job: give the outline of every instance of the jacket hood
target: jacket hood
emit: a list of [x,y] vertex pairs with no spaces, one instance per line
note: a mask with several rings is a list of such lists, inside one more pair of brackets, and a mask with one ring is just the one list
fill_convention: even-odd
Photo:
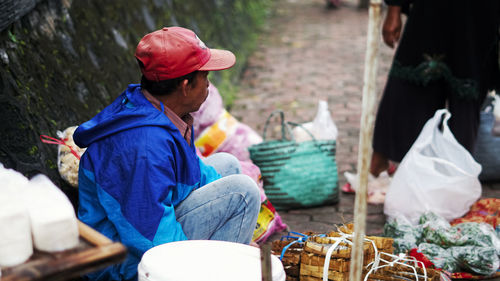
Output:
[[90,120],[80,125],[75,132],[73,137],[75,144],[82,148],[88,147],[91,144],[110,135],[133,128],[145,126],[159,126],[164,127],[168,130],[178,130],[164,113],[164,105],[162,105],[161,111],[157,110],[142,94],[140,84],[130,84],[126,90],[112,103]]

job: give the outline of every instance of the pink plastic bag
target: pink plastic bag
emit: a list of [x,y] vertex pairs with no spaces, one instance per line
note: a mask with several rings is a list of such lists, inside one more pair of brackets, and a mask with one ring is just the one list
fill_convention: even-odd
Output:
[[192,113],[194,120],[193,128],[194,126],[195,143],[198,155],[203,158],[217,152],[226,152],[231,154],[238,158],[242,167],[242,173],[251,177],[257,184],[260,190],[261,202],[261,207],[252,241],[259,243],[265,242],[267,238],[276,232],[284,230],[287,226],[283,222],[281,218],[265,195],[260,169],[252,163],[249,157],[248,146],[262,142],[262,138],[253,130],[248,126],[238,121],[224,109],[222,99],[216,87],[210,84],[208,97],[197,112]]
[[223,103],[221,96],[216,87],[210,83],[208,90],[209,92],[206,100],[200,107],[198,111],[191,113],[194,119],[194,124],[193,124],[195,140],[207,127],[209,127],[217,121],[224,110]]
[[227,152],[232,154],[236,157],[241,161],[250,161],[250,156],[248,151],[248,147],[255,144],[262,142],[262,139],[255,131],[245,124],[239,122],[236,126],[236,130],[232,134],[227,137],[226,141],[219,146],[217,150],[219,152]]
[[247,148],[252,145],[262,142],[262,138],[252,129],[248,126],[240,122],[224,109],[222,99],[216,87],[210,84],[209,89],[209,93],[207,98],[198,111],[193,113],[194,121],[193,125],[195,138],[195,144],[200,150],[202,155],[206,157],[216,152],[226,152],[232,154],[241,161],[246,161],[250,160]]

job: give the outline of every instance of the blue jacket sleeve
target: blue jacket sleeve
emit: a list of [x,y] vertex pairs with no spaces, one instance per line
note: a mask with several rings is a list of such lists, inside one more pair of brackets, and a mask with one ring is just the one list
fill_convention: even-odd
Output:
[[[107,272],[101,272],[100,276],[113,279],[119,276],[118,280],[129,279],[137,273],[137,264],[145,251],[155,246],[169,242],[187,239],[180,224],[176,220],[173,201],[178,187],[175,178],[175,163],[167,145],[150,144],[145,141],[136,146],[128,145],[125,137],[122,142],[115,139],[112,143],[89,148],[82,159],[80,169],[80,203],[79,216],[81,220],[113,240],[121,242],[128,247],[129,255],[122,265],[108,268]],[[100,157],[100,155],[110,155],[106,158]],[[100,161],[92,161],[93,156]]]

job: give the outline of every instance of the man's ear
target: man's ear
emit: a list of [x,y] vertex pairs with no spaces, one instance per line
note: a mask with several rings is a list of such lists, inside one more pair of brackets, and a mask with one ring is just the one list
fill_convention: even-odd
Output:
[[189,85],[190,87],[188,79],[184,79],[181,83],[180,85],[181,91],[181,92],[184,96],[188,96],[187,95],[188,92],[187,92]]

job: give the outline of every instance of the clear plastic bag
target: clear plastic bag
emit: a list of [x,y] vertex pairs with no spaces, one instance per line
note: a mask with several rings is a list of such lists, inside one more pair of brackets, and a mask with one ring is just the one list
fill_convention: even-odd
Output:
[[59,174],[60,174],[62,178],[72,186],[76,188],[78,187],[78,174],[80,158],[83,154],[87,148],[80,148],[74,143],[73,138],[73,134],[77,127],[78,126],[72,126],[62,131],[57,131],[57,135],[64,144],[58,144],[58,157],[57,161]]
[[473,272],[481,275],[490,276],[496,272],[500,265],[500,261],[498,256],[497,256],[493,247],[464,246],[466,247],[453,247],[448,250],[460,266],[461,269],[469,272]]
[[420,217],[418,225],[412,226],[405,218],[401,217],[394,219],[389,219],[384,228],[384,235],[394,238],[395,253],[405,252],[417,246],[417,252],[422,253],[433,263],[435,267],[454,273],[464,271],[488,276],[496,272],[499,266],[499,254],[500,240],[492,226],[484,223],[471,222],[463,223],[452,226],[443,218],[433,213],[429,212],[424,214]]
[[[328,109],[328,105],[326,101],[319,100],[318,104],[318,108],[317,113],[313,121],[305,123],[301,125],[304,128],[298,127],[294,128],[292,131],[293,136],[295,141],[298,142],[308,141],[312,139],[308,131],[313,135],[316,140],[336,140],[338,134],[338,130],[334,122]],[[306,129],[308,132],[307,132],[303,129]]]
[[500,97],[499,95],[495,95],[494,98],[493,107],[494,105],[493,114],[495,118],[493,124],[492,130],[492,134],[495,136],[500,136]]
[[412,248],[416,248],[421,241],[423,229],[421,225],[414,226],[408,221],[402,217],[397,218],[390,218],[384,226],[384,236],[390,237],[394,238],[394,253],[398,254],[401,253],[405,253],[409,252]]

